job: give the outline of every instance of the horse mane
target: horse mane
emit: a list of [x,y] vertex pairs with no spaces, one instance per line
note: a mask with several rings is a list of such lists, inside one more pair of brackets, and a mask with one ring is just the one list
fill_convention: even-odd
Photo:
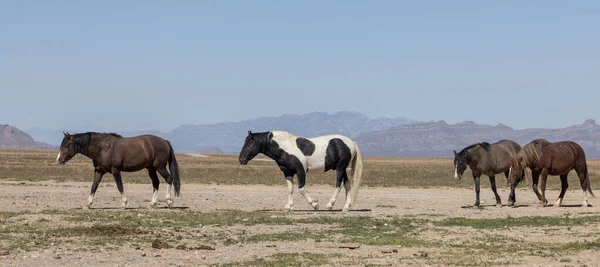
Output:
[[540,158],[541,150],[544,146],[546,146],[550,144],[551,143],[544,139],[536,139],[525,145],[518,154],[518,155],[522,157],[523,161],[525,161],[526,166],[532,166],[538,163]]
[[[79,153],[87,152],[88,149],[90,144],[91,138],[92,136],[97,135],[106,136],[110,136],[120,138],[124,138],[120,135],[115,133],[106,133],[90,132],[86,132],[84,133],[80,133],[71,135],[71,138],[77,149]],[[61,145],[62,146],[66,140],[65,139]]]
[[486,151],[489,151],[490,145],[490,144],[486,142],[482,142],[480,143],[476,143],[468,146],[461,150],[458,154],[462,155],[467,153],[467,151],[475,147],[480,146]]
[[484,150],[489,151],[490,145],[490,144],[486,142],[482,142],[478,144],[484,149]]

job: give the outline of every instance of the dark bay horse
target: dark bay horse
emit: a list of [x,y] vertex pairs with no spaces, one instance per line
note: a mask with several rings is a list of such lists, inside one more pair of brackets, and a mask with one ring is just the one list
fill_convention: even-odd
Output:
[[520,145],[513,141],[509,140],[502,140],[492,144],[485,142],[473,144],[465,148],[459,152],[454,151],[454,175],[455,179],[461,179],[462,175],[469,165],[473,175],[475,185],[476,201],[474,206],[480,206],[480,176],[483,174],[489,177],[491,188],[495,195],[497,207],[502,207],[501,199],[497,192],[495,181],[495,174],[504,173],[508,179],[511,160],[521,149]]
[[[587,192],[594,196],[591,189],[585,154],[581,146],[576,143],[571,141],[551,142],[544,139],[536,139],[527,144],[523,148],[512,161],[509,178],[510,193],[509,198],[509,206],[514,205],[515,199],[515,194],[514,189],[523,178],[525,168],[530,168],[532,175],[532,187],[540,202],[540,206],[545,206],[548,202],[545,196],[546,183],[548,175],[560,176],[561,184],[561,191],[558,199],[554,206],[560,207],[568,186],[567,176],[570,171],[574,169],[579,178],[581,187],[583,191],[583,202],[582,207],[588,207],[588,203]],[[538,182],[541,175],[540,194],[538,190]]]
[[[239,156],[240,164],[245,165],[258,154],[262,153],[275,161],[283,173],[288,184],[288,202],[285,208],[288,212],[293,209],[293,176],[297,175],[299,192],[316,211],[319,207],[318,201],[310,197],[305,189],[306,173],[310,170],[336,170],[336,188],[332,197],[327,204],[327,209],[331,210],[343,185],[346,192],[346,202],[343,208],[344,213],[348,211],[351,205],[355,204],[362,175],[363,166],[360,151],[356,143],[347,137],[340,135],[328,135],[311,138],[299,137],[287,132],[275,131],[256,133],[249,131]],[[351,185],[346,171],[347,167],[351,167],[352,185]]]
[[[114,133],[100,133],[89,132],[76,134],[65,133],[56,159],[60,164],[64,164],[79,153],[93,160],[94,168],[94,178],[87,204],[83,208],[89,208],[92,204],[96,190],[104,174],[109,173],[113,175],[118,189],[122,197],[122,207],[127,206],[127,199],[124,194],[121,172],[132,172],[147,169],[153,185],[153,196],[149,206],[156,206],[159,186],[159,180],[157,172],[164,178],[167,184],[166,199],[168,206],[171,207],[173,203],[171,196],[171,187],[174,187],[175,196],[180,196],[180,174],[174,151],[169,141],[153,135],[144,135],[126,138]],[[170,173],[166,170],[168,165]]]

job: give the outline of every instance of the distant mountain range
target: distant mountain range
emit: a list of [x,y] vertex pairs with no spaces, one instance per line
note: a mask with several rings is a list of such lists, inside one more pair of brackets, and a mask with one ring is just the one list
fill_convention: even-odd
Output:
[[522,146],[537,138],[544,138],[550,141],[571,140],[580,144],[584,149],[588,158],[600,158],[600,126],[593,120],[589,119],[582,124],[556,129],[527,129],[517,130],[502,124],[494,126],[478,124],[471,121],[450,125],[443,121],[433,122],[419,122],[361,134],[355,138],[360,147],[363,154],[377,156],[400,156],[453,157],[453,150],[459,150],[471,144],[485,141],[491,143],[504,139],[514,140]]
[[[315,112],[302,115],[284,115],[276,117],[265,117],[237,122],[229,122],[213,124],[189,125],[182,125],[166,133],[158,131],[118,132],[124,136],[132,136],[147,133],[154,134],[170,140],[177,152],[204,152],[221,151],[227,153],[238,153],[242,146],[248,130],[258,132],[262,131],[279,130],[288,131],[301,136],[309,137],[335,133],[346,135],[350,137],[354,137],[361,133],[384,129],[395,126],[410,123],[415,121],[404,118],[370,118],[362,113],[343,111],[331,114],[323,112]],[[50,131],[37,128],[32,128],[27,131],[38,140],[42,140],[49,143],[58,145],[62,139],[62,131]]]
[[[157,131],[118,132],[126,137],[147,133],[153,134],[169,139],[177,152],[232,153],[238,153],[248,130],[256,131],[285,130],[300,136],[311,137],[333,133],[345,134],[357,141],[364,155],[373,156],[451,157],[453,156],[452,150],[459,150],[471,144],[484,141],[492,143],[502,139],[509,139],[523,145],[537,138],[544,138],[550,141],[571,140],[582,145],[588,158],[600,158],[600,126],[593,120],[587,120],[582,124],[556,129],[525,129],[517,130],[502,124],[494,125],[484,125],[469,121],[451,125],[443,121],[417,122],[403,118],[371,118],[358,112],[342,112],[332,113],[315,112],[303,115],[284,115],[276,117],[266,117],[235,122],[197,125],[183,125],[165,133]],[[34,141],[30,136],[13,127],[4,125],[0,134],[0,147],[47,148],[58,145],[62,139],[62,131],[46,131],[39,129],[29,129],[30,133],[37,140],[43,141],[49,144]]]
[[55,148],[49,144],[36,141],[28,134],[20,130],[15,127],[8,125],[0,125],[0,148],[13,148],[36,149],[50,149]]

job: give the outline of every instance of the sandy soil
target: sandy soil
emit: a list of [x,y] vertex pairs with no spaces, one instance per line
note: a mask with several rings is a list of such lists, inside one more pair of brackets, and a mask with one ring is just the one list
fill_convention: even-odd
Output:
[[[291,253],[311,252],[316,253],[337,253],[355,257],[365,257],[368,264],[389,265],[405,265],[428,266],[422,256],[423,250],[431,255],[437,254],[435,248],[412,248],[372,246],[363,246],[354,250],[334,248],[316,248],[313,241],[277,242],[242,244],[238,246],[218,247],[211,251],[206,250],[186,251],[170,249],[153,249],[148,243],[136,248],[128,244],[117,250],[106,250],[96,247],[94,251],[79,252],[60,247],[38,251],[12,253],[0,257],[3,266],[187,266],[210,265],[251,260],[282,252]],[[347,216],[397,217],[412,216],[427,218],[435,217],[500,218],[528,216],[562,216],[569,214],[576,216],[582,213],[600,214],[600,199],[590,198],[591,207],[581,209],[582,195],[580,190],[569,190],[563,202],[564,207],[538,207],[535,195],[529,190],[518,190],[517,195],[518,208],[495,207],[495,201],[490,188],[482,188],[481,197],[483,208],[478,209],[469,207],[474,203],[474,190],[449,188],[424,189],[402,188],[371,188],[365,187],[360,190],[357,204]],[[229,209],[248,211],[282,211],[287,201],[287,189],[283,180],[281,186],[264,186],[260,185],[238,186],[186,184],[182,186],[182,198],[176,199],[175,205],[182,212],[186,210],[208,212]],[[60,183],[48,182],[34,183],[4,182],[0,185],[0,212],[10,212],[56,210],[79,210],[87,199],[91,183]],[[556,258],[532,256],[523,259],[523,266],[597,266],[600,253],[597,249],[567,256],[568,262],[558,262]],[[108,180],[103,182],[98,190],[93,208],[103,210],[120,207],[120,196],[115,186]],[[128,208],[146,209],[151,197],[152,189],[150,184],[126,184],[126,194],[129,199]],[[331,212],[314,212],[308,203],[295,191],[294,196],[296,209],[291,215],[300,217],[309,215],[330,216]],[[310,186],[306,189],[324,207],[333,192],[333,186]],[[466,235],[477,236],[478,230],[473,229],[465,232],[454,232],[449,228],[448,236],[436,237],[440,242],[453,242],[454,238],[462,239]],[[500,235],[513,236],[528,235],[553,239],[533,229],[525,232],[499,232]],[[244,230],[268,233],[273,228],[289,227],[293,226],[259,225]],[[556,200],[558,191],[548,191],[548,199]],[[505,204],[507,199],[508,191],[501,189],[500,194]],[[343,204],[343,190],[336,204],[338,210]],[[160,205],[164,207],[164,185],[160,194]],[[343,261],[334,260],[332,265],[344,265]],[[25,221],[39,219],[26,217]],[[563,236],[570,236],[566,229]],[[584,237],[571,237],[576,240]],[[231,231],[240,230],[233,227]],[[397,252],[390,253],[394,248]]]

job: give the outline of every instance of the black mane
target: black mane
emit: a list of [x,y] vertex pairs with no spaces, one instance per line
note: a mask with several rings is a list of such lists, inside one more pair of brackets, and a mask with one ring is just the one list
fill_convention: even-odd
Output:
[[266,148],[265,146],[267,145],[270,138],[269,135],[270,137],[271,132],[261,132],[257,133],[252,133],[253,139],[259,143],[260,145],[261,143],[261,153]]
[[484,150],[489,151],[490,145],[490,144],[486,142],[482,142],[480,143],[476,143],[468,146],[461,150],[458,154],[461,155],[466,154],[466,152],[472,148],[476,147],[477,146],[481,146]]
[[[115,133],[106,133],[90,132],[86,132],[84,133],[80,133],[71,135],[71,139],[75,145],[76,149],[78,153],[82,153],[87,152],[87,150],[89,146],[91,138],[94,135],[102,135],[115,137],[120,138],[124,138],[120,135]],[[67,138],[65,137],[61,143],[61,147],[67,142]]]

